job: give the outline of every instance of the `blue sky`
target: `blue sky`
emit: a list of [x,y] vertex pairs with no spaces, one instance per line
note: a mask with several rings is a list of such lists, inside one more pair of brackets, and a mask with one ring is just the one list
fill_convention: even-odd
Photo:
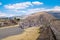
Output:
[[32,13],[43,11],[52,11],[50,10],[55,11],[60,11],[60,0],[0,0],[0,17],[1,17],[5,16],[3,17],[7,16],[5,17],[15,16],[28,15]]

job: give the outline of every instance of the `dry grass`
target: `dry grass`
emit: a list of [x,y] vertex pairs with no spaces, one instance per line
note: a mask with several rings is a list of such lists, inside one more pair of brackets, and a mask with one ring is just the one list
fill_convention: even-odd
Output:
[[33,27],[25,29],[25,32],[21,34],[13,36],[8,37],[1,40],[36,40],[40,34],[39,32],[39,30],[40,32],[39,27]]

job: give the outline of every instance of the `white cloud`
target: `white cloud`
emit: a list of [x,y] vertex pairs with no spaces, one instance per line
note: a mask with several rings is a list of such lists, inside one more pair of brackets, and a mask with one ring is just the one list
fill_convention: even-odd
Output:
[[0,13],[0,17],[6,16],[6,14],[1,12]]
[[45,9],[45,11],[60,11],[60,6],[54,6],[53,8],[49,9]]
[[24,9],[34,5],[38,5],[39,4],[40,5],[44,3],[37,1],[33,2],[25,2],[13,4],[4,5],[5,8],[8,9]]
[[[40,5],[44,4],[44,3],[37,1],[33,2],[26,2],[13,4],[6,5],[4,6],[6,9],[10,9],[12,11],[16,13],[21,13],[21,14],[26,15],[33,13],[44,11],[60,11],[60,6],[56,6],[52,8],[49,9],[45,8],[33,8],[35,9],[31,8],[33,9],[20,10],[20,9],[24,9],[34,5]],[[0,14],[3,16],[9,16],[6,14],[2,15],[4,14]],[[8,15],[11,16],[15,16],[12,14]],[[19,9],[19,10],[18,11],[18,9]],[[19,14],[19,15],[20,15],[20,14]]]
[[28,14],[31,13],[39,12],[40,10],[40,8],[34,8],[36,9],[31,9],[27,10]]
[[29,9],[26,11],[23,12],[27,15],[38,12],[47,11],[56,11],[54,12],[59,11],[60,11],[60,6],[56,6],[50,9],[43,8],[39,8]]
[[[38,12],[45,11],[60,11],[60,6],[56,6],[50,9],[44,8],[33,8],[35,9],[31,8],[33,9],[22,10],[18,10],[14,9],[16,10],[12,10],[9,12],[13,11],[15,14],[11,14],[13,13],[9,14],[1,12],[0,13],[0,17],[7,16],[5,17],[9,17],[19,15],[27,15]],[[19,13],[20,14],[18,14],[18,13]],[[16,14],[16,13],[17,13],[17,14]]]
[[9,15],[6,16],[8,17],[16,16],[13,14],[9,14]]
[[13,4],[5,5],[4,7],[8,9],[24,9],[32,5],[31,2],[22,2],[24,3],[19,3]]
[[55,11],[60,11],[60,6],[56,6],[52,9]]
[[22,13],[21,12],[25,15],[27,15],[38,12],[43,11],[46,9],[44,8],[33,8],[35,9],[30,9],[23,11],[25,10],[19,11],[17,10],[16,12]]
[[42,5],[44,3],[37,1],[33,2],[32,3],[32,4],[37,5]]
[[54,8],[56,9],[60,9],[60,6],[55,6]]
[[16,15],[4,13],[0,11],[0,17],[11,17]]
[[0,4],[1,5],[2,5],[1,1]]

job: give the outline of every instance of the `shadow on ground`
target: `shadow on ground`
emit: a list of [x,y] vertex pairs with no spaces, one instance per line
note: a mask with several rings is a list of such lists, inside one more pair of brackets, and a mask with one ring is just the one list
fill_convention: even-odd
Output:
[[40,35],[39,36],[36,40],[56,40],[56,38],[51,29],[49,28],[51,27],[41,27],[40,29],[40,33],[39,31]]

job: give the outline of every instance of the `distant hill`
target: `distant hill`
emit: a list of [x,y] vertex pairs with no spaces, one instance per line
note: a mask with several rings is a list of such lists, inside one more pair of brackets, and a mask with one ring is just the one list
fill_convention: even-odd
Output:
[[43,24],[48,24],[50,20],[54,19],[55,17],[50,14],[47,13],[49,12],[40,12],[32,14],[25,18],[23,22],[20,23],[20,27],[23,28],[25,28],[35,26],[39,26]]
[[57,18],[60,18],[60,11],[50,11],[47,13],[51,14]]

